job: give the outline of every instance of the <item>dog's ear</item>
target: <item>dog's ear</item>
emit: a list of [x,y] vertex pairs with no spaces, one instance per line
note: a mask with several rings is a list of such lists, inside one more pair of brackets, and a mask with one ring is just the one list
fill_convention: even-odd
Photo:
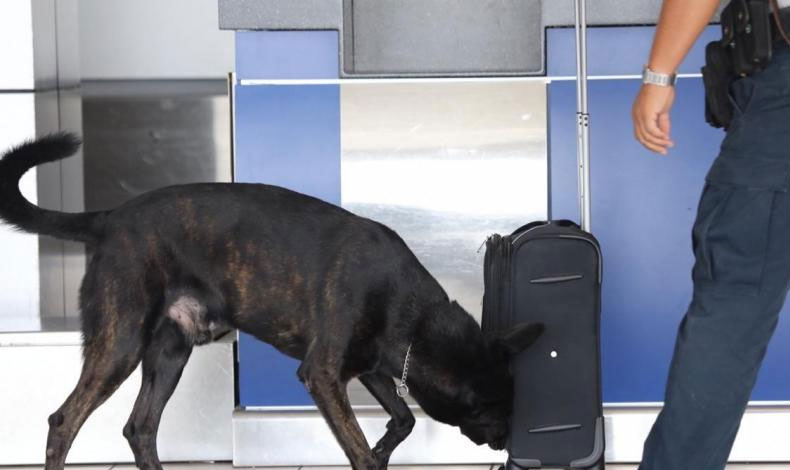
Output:
[[508,359],[521,352],[531,345],[538,339],[545,329],[543,323],[522,323],[505,332],[494,338],[491,344],[492,349],[495,355],[502,359]]

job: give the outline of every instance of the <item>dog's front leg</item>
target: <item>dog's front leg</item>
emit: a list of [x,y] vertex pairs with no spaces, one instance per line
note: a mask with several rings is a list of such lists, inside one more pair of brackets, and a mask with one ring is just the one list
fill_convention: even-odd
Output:
[[404,399],[398,396],[392,378],[384,374],[378,373],[360,375],[359,380],[377,400],[391,417],[387,425],[387,431],[374,447],[373,451],[380,468],[386,468],[393,450],[411,433],[416,420]]
[[345,384],[340,379],[338,371],[334,371],[325,363],[318,363],[311,361],[311,357],[327,357],[322,354],[308,354],[298,371],[298,376],[304,384],[346,455],[355,470],[371,470],[378,469],[378,464],[354,415],[348,397]]

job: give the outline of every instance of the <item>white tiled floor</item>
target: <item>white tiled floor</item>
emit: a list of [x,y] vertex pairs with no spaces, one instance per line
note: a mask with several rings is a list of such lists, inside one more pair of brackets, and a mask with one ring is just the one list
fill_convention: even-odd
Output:
[[[218,463],[167,463],[163,465],[165,470],[231,470],[235,468],[228,462],[220,462]],[[390,466],[394,470],[497,470],[498,465],[457,465],[451,466],[431,465],[429,466]],[[733,464],[728,466],[726,470],[790,470],[790,463],[783,464]],[[100,465],[68,465],[65,470],[136,470],[135,465],[123,464],[104,464]],[[350,470],[350,467],[337,466],[315,467],[258,467],[264,470]],[[607,470],[634,470],[638,467],[634,464],[607,464]],[[43,466],[0,466],[0,470],[39,470]]]

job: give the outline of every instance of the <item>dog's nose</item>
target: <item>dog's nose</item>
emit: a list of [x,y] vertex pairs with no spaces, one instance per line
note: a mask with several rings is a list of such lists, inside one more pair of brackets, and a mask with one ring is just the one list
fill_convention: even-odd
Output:
[[489,443],[489,447],[494,450],[503,450],[506,446],[506,438],[505,438],[494,441],[493,443]]

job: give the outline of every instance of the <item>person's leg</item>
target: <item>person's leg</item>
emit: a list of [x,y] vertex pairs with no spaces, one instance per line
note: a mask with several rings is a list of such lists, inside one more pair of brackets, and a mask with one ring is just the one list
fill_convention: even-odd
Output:
[[777,292],[773,295],[759,298],[716,298],[707,294],[697,294],[681,325],[666,391],[665,405],[652,429],[644,447],[642,470],[671,470],[675,469],[718,470],[725,466],[769,339],[774,329],[784,295]]
[[670,469],[716,470],[724,468],[769,341],[774,329],[786,295],[790,262],[790,247],[785,243],[790,231],[790,197],[787,192],[735,187],[708,187],[703,196],[695,229],[696,261],[694,272],[695,284],[693,300],[680,326],[666,390],[665,404],[645,444],[641,470]]
[[[786,243],[790,232],[790,193],[767,184],[763,187],[745,186],[743,178],[756,176],[732,167],[733,183],[708,183],[703,194],[694,228],[695,258],[693,299],[679,329],[667,384],[665,404],[645,444],[641,470],[670,469],[716,470],[724,468],[769,341],[775,328],[787,291],[790,266],[790,246]],[[745,162],[722,161],[722,156],[713,167],[738,165]],[[765,182],[773,178],[765,174]]]
[[790,266],[790,246],[786,243],[790,230],[790,194],[769,188],[754,189],[736,185],[710,184],[703,194],[694,231],[696,263],[694,269],[694,293],[692,302],[680,326],[666,389],[665,404],[645,444],[641,470],[670,469],[716,470],[724,468],[760,366],[786,296]]
[[790,156],[787,152],[790,136],[785,130],[790,116],[790,49],[783,47],[776,49],[774,61],[760,74],[740,80],[732,86],[737,115],[722,145],[721,153],[711,169],[699,206],[693,232],[695,263],[693,272],[694,292],[692,301],[679,329],[667,384],[664,406],[645,443],[641,470],[720,470],[725,466],[769,341],[775,328],[790,282],[790,182]]

